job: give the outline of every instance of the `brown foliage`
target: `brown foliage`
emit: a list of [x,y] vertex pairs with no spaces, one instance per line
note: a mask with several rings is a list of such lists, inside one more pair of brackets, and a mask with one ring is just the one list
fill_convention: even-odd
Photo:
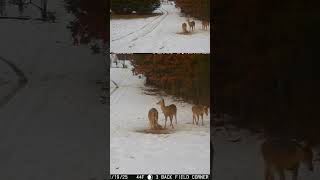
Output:
[[210,62],[209,55],[197,55],[175,54],[165,54],[161,55],[149,54],[151,55],[145,54],[143,55],[139,54],[135,54],[133,64],[137,73],[144,74],[147,78],[147,84],[155,86],[167,91],[169,93],[186,99],[191,100],[195,103],[200,103],[208,105],[210,104]]
[[181,8],[181,12],[182,12],[193,17],[197,17],[195,18],[210,20],[210,0],[176,0],[176,5]]

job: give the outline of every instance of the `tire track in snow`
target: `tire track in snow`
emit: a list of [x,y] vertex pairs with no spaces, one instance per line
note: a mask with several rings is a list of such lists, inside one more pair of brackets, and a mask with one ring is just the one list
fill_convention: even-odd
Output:
[[0,60],[4,62],[15,72],[19,79],[18,82],[17,87],[16,87],[8,94],[2,99],[0,99],[0,108],[6,105],[21,89],[25,87],[28,81],[28,80],[22,70],[21,70],[13,63],[0,56]]
[[126,37],[130,35],[138,32],[142,30],[155,21],[164,15],[166,14],[160,9],[159,10],[164,14],[162,15],[161,15],[156,18],[150,22],[146,24],[137,30],[129,33],[125,35],[118,38],[112,39],[111,42],[117,41]]
[[[163,8],[161,9],[163,10],[159,9],[163,12],[164,15],[160,16],[151,22],[144,26],[138,30],[130,33],[121,38],[119,38],[115,40],[111,41],[112,42],[120,40],[122,40],[126,37],[130,38],[130,35],[138,35],[132,39],[128,41],[122,42],[125,44],[127,44],[135,41],[140,39],[140,38],[144,37],[155,30],[166,18],[168,16],[169,12]],[[157,21],[155,21],[159,19],[161,20]],[[145,31],[145,32],[142,31],[146,30]],[[141,34],[138,33],[142,32],[141,33]]]
[[110,92],[110,97],[119,87],[115,81],[111,80],[110,80],[116,87]]
[[122,81],[118,82],[114,82],[116,81],[110,79],[110,82],[112,82],[116,84],[117,88],[115,88],[115,90],[110,93],[110,105],[113,104],[114,100],[117,96],[118,93],[119,95],[119,90],[123,89],[119,87],[121,87],[124,83],[126,83],[128,78],[124,75],[121,76]]
[[159,22],[154,24],[154,26],[150,27],[152,28],[148,30],[150,31],[148,31],[142,35],[139,36],[130,41],[131,42],[138,40],[140,38],[144,37],[155,30],[161,23],[162,22],[165,20],[168,15],[169,14],[167,10],[163,9],[165,11],[165,15],[164,16]]

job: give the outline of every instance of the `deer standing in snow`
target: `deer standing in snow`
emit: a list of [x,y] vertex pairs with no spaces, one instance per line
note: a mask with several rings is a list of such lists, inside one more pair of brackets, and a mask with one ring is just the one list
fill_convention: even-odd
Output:
[[170,106],[165,106],[165,103],[163,99],[162,99],[156,104],[159,104],[163,113],[164,113],[165,119],[165,124],[164,128],[166,128],[166,124],[168,116],[170,119],[170,124],[172,128],[174,128],[172,123],[173,117],[174,115],[175,117],[176,123],[177,125],[177,118],[176,113],[177,115],[177,109],[175,105],[174,104],[168,105]]
[[207,30],[209,25],[209,22],[207,20],[203,20],[202,23],[202,28],[203,30]]
[[187,20],[187,21],[189,25],[190,29],[190,31],[194,31],[195,29],[195,21],[190,21],[189,17]]
[[193,124],[197,123],[196,124],[198,125],[199,120],[199,116],[201,116],[202,120],[202,125],[204,125],[203,122],[203,116],[204,114],[208,115],[208,107],[200,105],[196,105],[192,107],[193,117]]

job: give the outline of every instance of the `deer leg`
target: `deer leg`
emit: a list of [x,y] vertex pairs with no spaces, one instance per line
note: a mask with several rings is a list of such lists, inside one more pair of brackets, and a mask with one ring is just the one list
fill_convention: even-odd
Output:
[[167,116],[165,116],[165,127],[163,128],[166,128]]
[[170,118],[171,127],[174,128],[173,125],[172,121],[173,119],[173,115],[171,115]]
[[199,122],[199,115],[197,113],[197,117],[196,124],[197,126]]
[[174,117],[175,115],[176,125],[177,123],[177,115],[175,113]]
[[193,123],[194,125],[195,118],[194,113],[193,116]]
[[196,123],[195,122],[195,116],[196,115],[192,114],[192,124]]
[[202,122],[202,127],[204,125],[203,120],[203,114],[201,114]]

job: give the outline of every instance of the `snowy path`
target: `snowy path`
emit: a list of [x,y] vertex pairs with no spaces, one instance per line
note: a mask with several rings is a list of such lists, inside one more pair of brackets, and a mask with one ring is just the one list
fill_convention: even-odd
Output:
[[177,116],[178,122],[172,134],[148,134],[137,132],[148,128],[147,112],[150,108],[155,107],[159,112],[159,123],[164,126],[164,117],[159,107],[156,103],[161,98],[144,94],[144,78],[139,79],[137,76],[133,76],[130,68],[126,69],[116,68],[111,68],[110,75],[111,80],[114,80],[120,87],[110,96],[110,133],[111,137],[110,142],[111,173],[117,174],[120,173],[130,174],[149,173],[171,173],[175,174],[184,173],[209,173],[210,161],[209,162],[210,152],[210,146],[209,142],[210,136],[209,123],[209,117],[204,118],[205,126],[198,126],[192,125],[192,113],[190,104],[173,102],[171,97],[164,97],[166,104],[176,103],[178,111]]
[[156,11],[163,13],[161,16],[147,18],[133,19],[119,19],[110,21],[111,35],[111,52],[114,53],[210,53],[210,32],[208,31],[201,30],[201,22],[195,19],[196,25],[196,31],[188,35],[177,34],[181,32],[181,24],[186,21],[186,17],[182,17],[178,9],[173,6],[175,5],[163,5]]
[[[98,180],[102,180],[107,161],[105,153],[106,146],[107,108],[100,104],[98,96],[102,92],[95,82],[104,78],[104,60],[102,56],[92,54],[88,47],[80,46],[76,47],[72,46],[71,34],[66,27],[68,22],[74,18],[65,12],[62,1],[52,1],[49,6],[50,10],[56,11],[60,23],[47,23],[30,21],[8,20],[0,20],[0,56],[16,64],[25,74],[29,82],[4,106],[0,107],[0,179],[5,180],[9,179],[42,180],[88,180],[94,177]],[[1,88],[7,88],[7,86],[0,86],[1,93]]]
[[[158,10],[163,14],[159,16],[154,18],[149,18],[153,20],[149,22],[148,22],[144,25],[138,29],[131,32],[125,35],[119,34],[121,36],[110,40],[112,42],[123,40],[125,44],[128,40],[128,39],[132,39],[130,42],[132,42],[138,40],[138,38],[141,38],[151,32],[168,16],[168,12],[165,9],[161,8]],[[138,27],[140,26],[136,26],[134,27]],[[127,39],[123,39],[125,38],[129,38]],[[128,37],[131,36],[133,37]]]

